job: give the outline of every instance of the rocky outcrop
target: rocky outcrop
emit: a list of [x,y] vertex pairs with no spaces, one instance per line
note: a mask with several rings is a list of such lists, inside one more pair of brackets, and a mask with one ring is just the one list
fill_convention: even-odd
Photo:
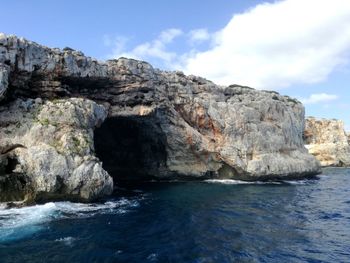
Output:
[[[94,156],[93,131],[94,127],[102,123],[108,114],[105,108],[89,100],[71,98],[64,100],[47,101],[27,99],[23,100],[19,99],[4,106],[0,107],[0,136],[2,145],[7,145],[2,152],[2,166],[4,170],[14,176],[25,175],[27,179],[22,179],[23,190],[11,189],[10,183],[5,183],[12,178],[8,176],[4,180],[1,198],[9,200],[16,198],[10,196],[21,196],[21,194],[14,195],[16,191],[22,192],[23,198],[34,199],[47,198],[60,198],[90,200],[105,194],[110,194],[113,189],[113,180],[103,168],[100,161]],[[14,185],[18,188],[18,182]]]
[[5,96],[5,94],[7,90],[8,86],[8,79],[9,77],[8,72],[8,68],[10,68],[5,66],[7,65],[1,65],[0,63],[0,102]]
[[[47,48],[32,42],[12,36],[0,35],[0,65],[5,68],[8,76],[2,97],[3,109],[0,117],[2,134],[11,125],[11,133],[27,135],[1,137],[0,147],[17,143],[23,144],[26,148],[18,148],[12,151],[19,163],[13,171],[30,176],[36,192],[73,195],[90,199],[110,192],[111,176],[117,182],[136,180],[202,179],[207,178],[231,178],[247,180],[259,180],[297,178],[315,175],[320,172],[319,162],[303,146],[304,108],[300,102],[275,92],[261,91],[236,85],[222,87],[197,76],[186,76],[181,72],[168,72],[155,69],[146,62],[123,58],[103,62],[99,62],[69,48],[63,50]],[[2,117],[11,111],[16,112],[17,116],[26,115],[26,128],[16,126],[15,121]],[[30,117],[20,108],[21,104],[30,105]],[[78,140],[82,148],[73,149]],[[34,140],[40,143],[40,147],[31,144]],[[41,135],[51,134],[38,138],[38,128]],[[37,106],[38,97],[42,107]],[[87,192],[81,190],[84,186]]]
[[334,119],[330,120],[326,119],[317,119],[312,117],[308,117],[306,121],[304,136],[306,146],[311,154],[313,154],[320,162],[322,166],[350,166],[350,147],[348,139],[344,129],[344,125],[343,121]]

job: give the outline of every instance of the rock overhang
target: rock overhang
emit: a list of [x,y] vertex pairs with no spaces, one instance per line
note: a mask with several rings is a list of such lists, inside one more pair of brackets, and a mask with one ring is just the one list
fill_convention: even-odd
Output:
[[[304,115],[304,108],[301,103],[294,99],[271,91],[260,91],[247,87],[236,85],[225,87],[219,86],[201,77],[187,76],[181,72],[168,72],[155,69],[148,63],[126,58],[101,62],[85,56],[80,52],[69,49],[61,50],[48,48],[29,41],[12,36],[0,35],[0,68],[6,68],[7,80],[5,91],[0,99],[3,105],[9,105],[19,97],[24,101],[40,97],[42,101],[68,100],[77,96],[88,105],[93,101],[105,109],[109,113],[105,122],[124,119],[126,123],[134,123],[140,131],[142,124],[149,128],[150,136],[163,136],[162,143],[165,148],[165,161],[160,165],[162,169],[154,169],[150,172],[156,179],[177,177],[198,179],[227,177],[253,180],[282,178],[299,178],[314,175],[320,172],[319,162],[307,152],[303,145]],[[81,177],[89,171],[82,169]],[[101,120],[96,126],[104,125]],[[90,152],[95,157],[95,152]]]

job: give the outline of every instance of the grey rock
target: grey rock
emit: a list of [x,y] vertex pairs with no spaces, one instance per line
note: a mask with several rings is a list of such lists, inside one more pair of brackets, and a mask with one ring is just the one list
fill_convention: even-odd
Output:
[[[30,197],[32,199],[45,198],[83,200],[89,201],[111,193],[113,189],[113,180],[102,167],[100,161],[94,157],[93,129],[106,118],[107,113],[104,107],[85,99],[70,98],[65,100],[45,101],[28,99],[24,101],[19,99],[7,105],[0,108],[0,127],[7,127],[0,130],[1,145],[10,145],[12,147],[3,147],[2,156],[2,167],[8,165],[8,159],[15,162],[13,167],[11,167],[12,173],[25,175],[29,178],[30,186],[33,190]],[[5,189],[1,189],[0,193],[5,193]]]
[[[85,56],[80,52],[68,48],[63,50],[51,49],[21,38],[0,34],[0,64],[9,65],[11,92],[5,94],[8,103],[1,109],[0,118],[1,146],[22,142],[28,149],[17,149],[13,152],[20,163],[15,171],[30,174],[37,191],[58,194],[62,192],[88,200],[111,192],[113,178],[115,182],[126,180],[154,180],[227,178],[253,180],[300,178],[320,173],[320,163],[305,149],[302,136],[304,128],[304,106],[299,102],[289,97],[280,95],[276,92],[260,91],[237,85],[227,87],[219,86],[201,77],[184,75],[181,71],[169,72],[156,69],[146,62],[123,58],[101,62]],[[10,131],[15,135],[11,136],[6,131]]]
[[9,76],[8,71],[8,67],[2,64],[0,64],[0,102],[4,97],[5,99],[5,94],[8,88],[8,78]]

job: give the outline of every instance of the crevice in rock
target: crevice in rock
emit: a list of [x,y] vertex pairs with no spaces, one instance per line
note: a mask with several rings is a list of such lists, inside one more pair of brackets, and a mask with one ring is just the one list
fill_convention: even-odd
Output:
[[16,157],[7,157],[7,163],[5,167],[5,173],[8,174],[12,173],[13,171],[19,163]]
[[26,175],[18,173],[8,173],[10,174],[4,173],[6,174],[0,174],[0,202],[15,201],[22,201],[30,199],[29,195],[32,193],[31,183],[29,179]]
[[232,167],[224,163],[220,169],[218,171],[219,178],[223,179],[234,178],[238,176],[238,172]]
[[25,146],[18,144],[14,144],[0,149],[0,202],[6,202],[23,201],[28,202],[32,201],[33,194],[33,190],[31,181],[29,177],[23,173],[19,173],[15,171],[16,168],[19,163],[17,155],[9,154],[8,153],[16,148]]
[[115,183],[127,183],[147,181],[160,177],[166,173],[166,162],[167,158],[166,147],[166,138],[154,116],[144,116],[110,117],[100,127],[95,130],[94,137],[95,151],[97,156],[102,162],[103,167],[113,178]]

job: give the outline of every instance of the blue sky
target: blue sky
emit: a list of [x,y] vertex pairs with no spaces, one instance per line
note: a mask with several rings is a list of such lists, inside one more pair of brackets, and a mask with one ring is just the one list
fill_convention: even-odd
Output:
[[188,74],[200,75],[221,84],[237,83],[263,89],[276,90],[282,94],[288,95],[301,99],[305,104],[307,115],[329,118],[338,118],[345,121],[347,130],[350,130],[350,95],[349,91],[350,75],[350,0],[295,0],[273,1],[243,0],[220,1],[198,0],[179,0],[175,1],[145,0],[124,1],[90,0],[81,1],[13,0],[2,2],[2,20],[0,31],[9,34],[15,34],[48,46],[62,48],[68,46],[82,51],[87,55],[103,60],[114,57],[125,56],[146,60],[156,67],[163,69],[179,69]]

